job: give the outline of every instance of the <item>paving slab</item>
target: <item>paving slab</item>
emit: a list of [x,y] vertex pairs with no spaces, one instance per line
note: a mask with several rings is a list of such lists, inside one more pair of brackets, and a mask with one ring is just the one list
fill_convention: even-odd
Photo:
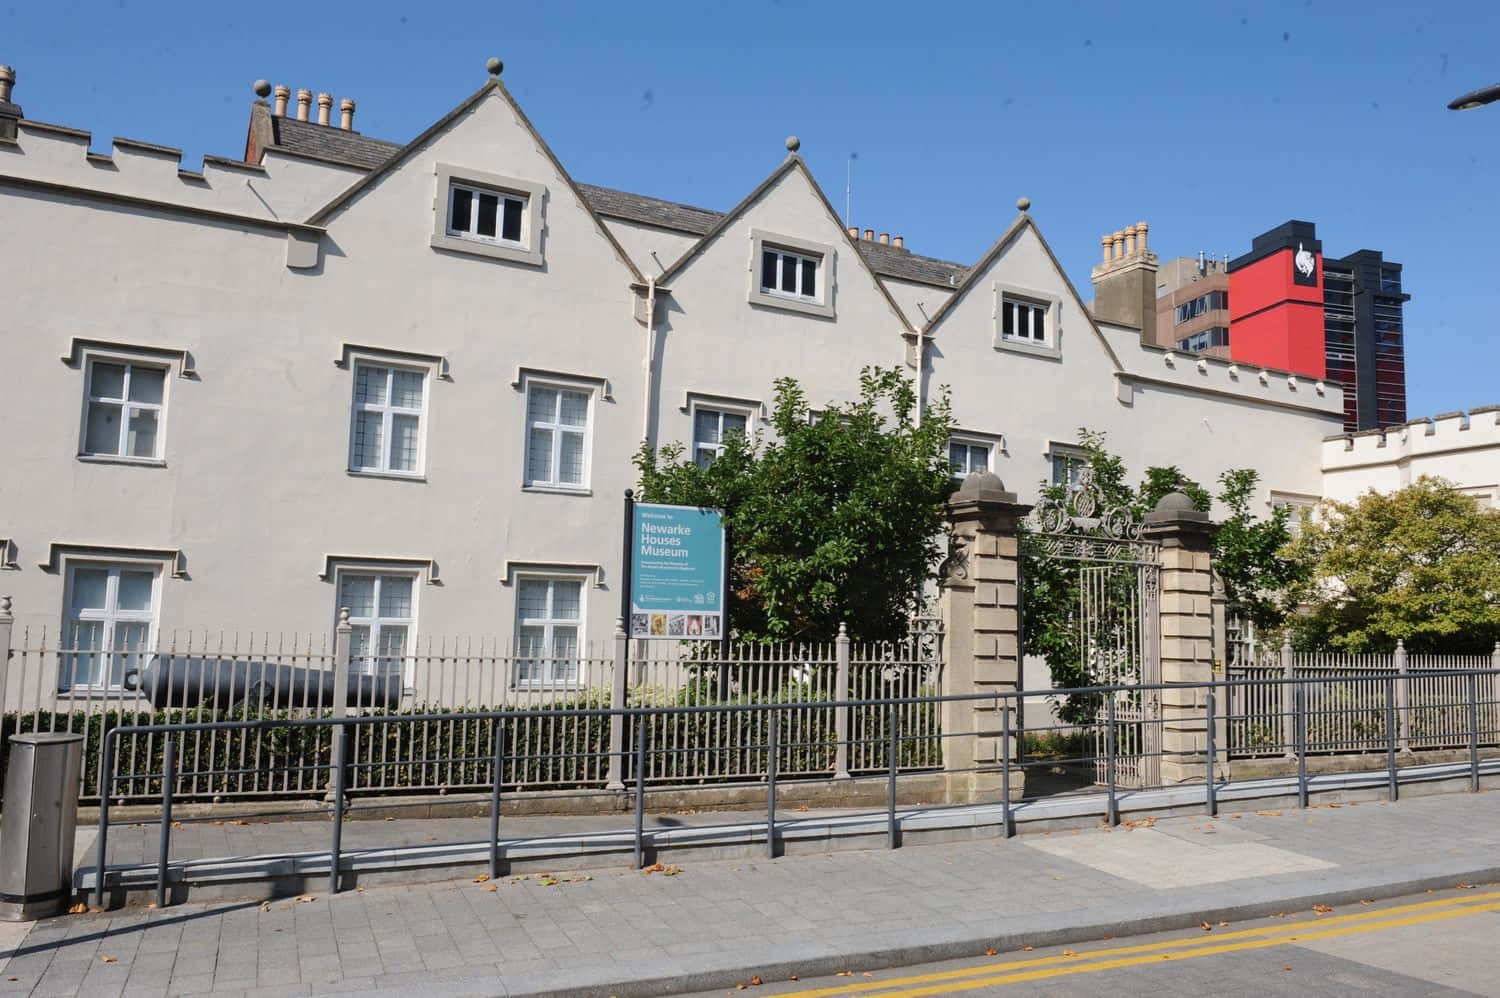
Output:
[[131,909],[66,916],[0,936],[0,992],[83,994],[124,991],[146,969],[173,992],[326,993],[371,989],[443,994],[660,994],[723,987],[757,972],[767,979],[928,960],[1184,927],[1208,919],[1248,918],[1318,903],[1338,905],[1457,883],[1500,880],[1500,793],[1428,795],[1395,803],[1327,803],[1306,810],[1227,805],[1219,817],[1181,816],[1134,822],[1134,827],[1074,829],[880,849],[684,862],[676,875],[619,868],[519,876],[386,886],[258,902],[189,902],[159,910]]

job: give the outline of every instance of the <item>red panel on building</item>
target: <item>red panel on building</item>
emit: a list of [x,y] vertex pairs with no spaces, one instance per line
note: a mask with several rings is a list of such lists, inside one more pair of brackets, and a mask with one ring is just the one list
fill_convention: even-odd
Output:
[[1230,268],[1231,356],[1237,362],[1274,368],[1321,379],[1326,375],[1321,246],[1313,239],[1310,246],[1299,240],[1267,252],[1267,248],[1235,262]]

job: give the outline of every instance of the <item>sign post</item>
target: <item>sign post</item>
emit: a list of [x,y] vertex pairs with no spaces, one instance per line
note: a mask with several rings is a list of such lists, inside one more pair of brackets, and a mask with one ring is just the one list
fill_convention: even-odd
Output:
[[726,632],[725,589],[727,564],[725,532],[720,511],[695,507],[635,502],[627,496],[627,571],[624,583],[628,635],[638,639],[707,640],[722,642]]

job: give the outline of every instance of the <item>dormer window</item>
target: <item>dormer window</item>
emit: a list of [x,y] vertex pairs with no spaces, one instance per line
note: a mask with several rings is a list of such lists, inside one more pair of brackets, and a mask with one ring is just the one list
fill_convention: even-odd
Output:
[[834,317],[835,254],[832,246],[759,230],[752,230],[750,274],[748,301],[753,305],[830,318]]
[[818,301],[818,273],[821,262],[820,258],[771,247],[762,250],[761,277],[761,289],[765,294],[782,295],[808,301]]
[[522,198],[454,183],[450,188],[450,205],[448,223],[448,234],[456,237],[520,245],[526,201]]
[[437,192],[434,201],[434,223],[431,244],[436,249],[490,257],[538,266],[543,263],[545,188],[540,184],[439,163],[436,169]]

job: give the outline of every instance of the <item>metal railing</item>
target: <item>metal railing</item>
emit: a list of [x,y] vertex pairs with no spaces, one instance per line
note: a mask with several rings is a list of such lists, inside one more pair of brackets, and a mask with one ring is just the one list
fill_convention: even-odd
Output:
[[[949,762],[944,775],[965,779],[966,793],[1000,807],[991,813],[1003,836],[1013,834],[1017,810],[1053,797],[1088,797],[1109,824],[1119,823],[1122,803],[1147,790],[1197,785],[1208,813],[1215,814],[1220,796],[1237,785],[1222,734],[1240,719],[1226,705],[1264,697],[1246,692],[1274,685],[1290,716],[1284,749],[1295,762],[1295,781],[1268,789],[1264,771],[1250,767],[1259,793],[1292,793],[1305,808],[1320,757],[1343,753],[1350,743],[1342,728],[1322,726],[1319,718],[1337,709],[1316,699],[1327,679],[1315,676],[1093,687],[1081,690],[1009,692],[810,702],[810,711],[882,709],[885,728],[849,738],[848,749],[872,760],[868,771],[849,780],[884,783],[886,843],[899,846],[898,773],[930,735],[903,727],[913,708],[973,719],[944,729],[937,737],[947,747],[956,739],[999,740],[999,758],[968,750],[952,757],[986,760],[966,767]],[[473,726],[472,753],[450,761],[474,766],[488,793],[488,853],[491,878],[500,875],[502,801],[526,790],[515,776],[542,758],[569,754],[529,745],[510,734],[518,726],[585,722],[606,731],[616,719],[633,734],[628,744],[602,752],[605,768],[626,775],[614,793],[628,795],[633,813],[632,856],[639,867],[651,842],[644,821],[650,796],[673,788],[651,785],[647,774],[671,772],[671,756],[700,752],[700,747],[658,743],[653,732],[675,730],[665,719],[691,717],[696,725],[720,715],[740,739],[722,748],[754,760],[745,769],[764,773],[766,850],[774,858],[788,823],[777,817],[777,797],[787,766],[821,740],[803,741],[780,703],[732,703],[418,714],[402,718],[374,714],[177,722],[120,726],[103,733],[104,785],[94,877],[97,903],[105,900],[113,780],[144,779],[160,798],[156,884],[158,905],[166,903],[170,875],[173,803],[198,776],[178,746],[191,736],[248,730],[321,732],[331,744],[329,890],[339,891],[345,871],[342,838],[346,810],[360,806],[351,776],[372,765],[351,750],[365,734],[407,723],[458,723]],[[1439,776],[1466,776],[1470,791],[1479,790],[1485,748],[1500,773],[1500,726],[1494,723],[1500,668],[1410,672],[1410,679],[1462,690],[1462,751],[1445,760]],[[1399,746],[1400,717],[1416,709],[1399,703],[1395,675],[1373,675],[1340,680],[1360,693],[1361,703],[1342,710],[1379,714],[1379,732],[1356,740],[1361,749],[1380,744],[1369,771],[1384,774],[1387,795],[1395,800],[1402,781],[1433,778],[1433,768]],[[1052,693],[1098,700],[1097,722],[1017,728],[1018,707],[1023,698]],[[1147,722],[1122,716],[1113,708],[1124,695],[1157,695],[1173,720],[1154,741],[1131,729]],[[118,776],[114,764],[129,740],[152,735],[163,743],[161,769]],[[1125,788],[1121,778],[1144,743],[1156,744],[1156,786]],[[1147,807],[1194,801],[1189,795],[1147,802]]]
[[[906,729],[921,740],[903,769],[941,765],[937,713],[919,706],[823,709],[829,700],[884,700],[942,692],[941,633],[924,617],[904,642],[856,643],[843,632],[823,643],[628,642],[618,633],[613,648],[581,648],[577,655],[560,658],[525,655],[499,640],[418,638],[396,654],[361,656],[346,618],[330,637],[167,633],[150,649],[111,653],[45,629],[20,631],[12,648],[10,615],[0,614],[0,768],[11,732],[76,731],[86,735],[79,799],[93,803],[106,779],[117,800],[146,800],[155,794],[145,774],[159,770],[166,747],[156,725],[233,720],[279,721],[385,715],[392,723],[350,729],[350,791],[401,794],[482,790],[489,784],[478,761],[488,757],[490,729],[474,719],[487,711],[514,715],[506,734],[517,786],[578,790],[605,787],[634,776],[633,757],[620,755],[620,745],[636,743],[634,732],[586,709],[739,703],[774,703],[782,734],[801,748],[778,762],[785,778],[841,775],[880,767],[864,733],[883,730],[887,710],[904,710]],[[176,790],[182,798],[218,801],[322,796],[335,747],[327,725],[192,728],[174,746],[178,762],[195,775]],[[763,779],[767,758],[735,748],[757,738],[748,714],[704,717],[675,713],[652,716],[649,738],[663,750],[646,757],[644,779],[652,785]],[[102,770],[103,733],[120,726],[136,730]]]

